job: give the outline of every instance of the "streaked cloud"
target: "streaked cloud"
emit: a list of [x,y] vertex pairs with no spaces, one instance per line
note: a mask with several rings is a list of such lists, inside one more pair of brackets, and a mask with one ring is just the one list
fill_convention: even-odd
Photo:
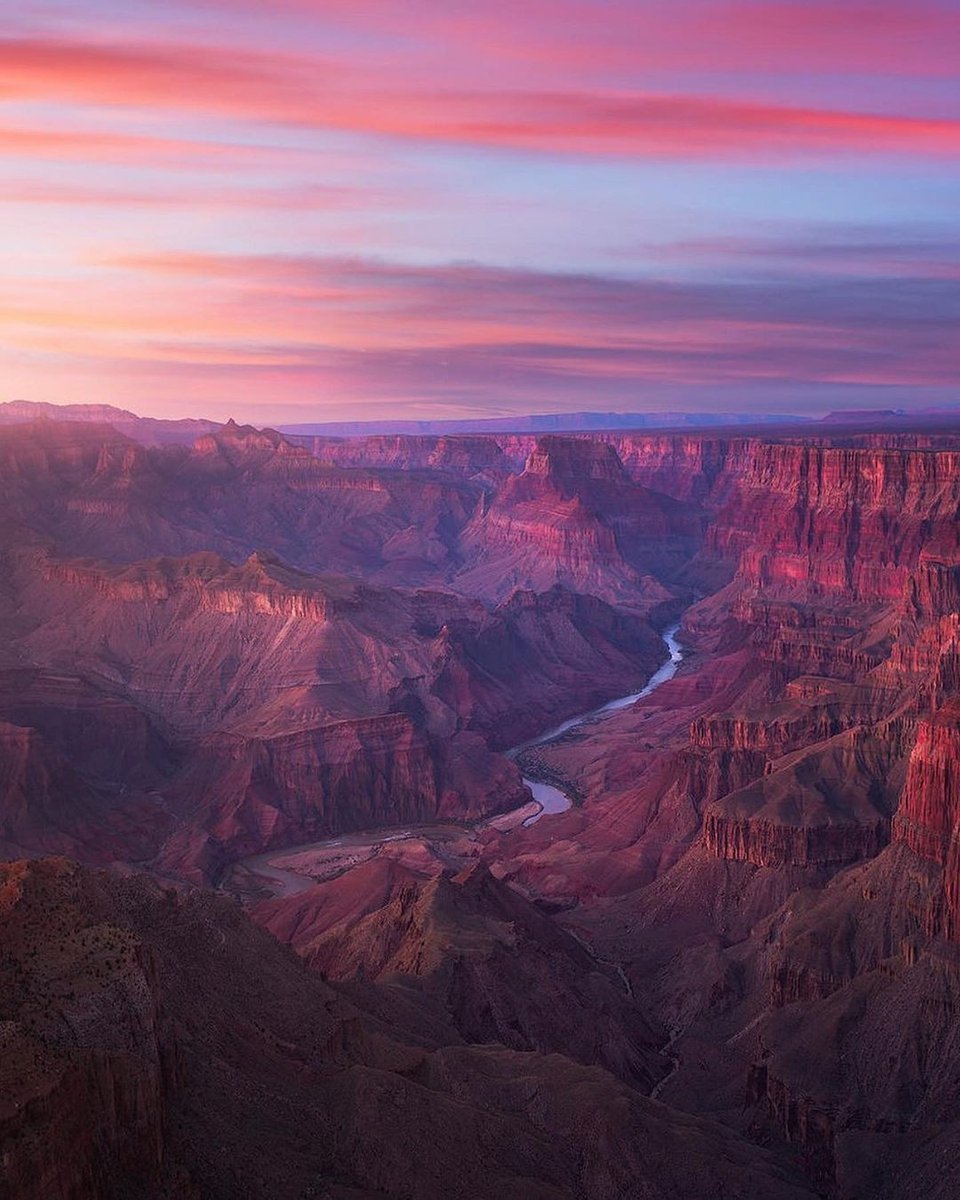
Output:
[[47,399],[108,398],[130,406],[175,404],[270,421],[315,404],[332,417],[387,402],[508,409],[632,405],[655,389],[678,388],[698,409],[724,403],[733,388],[824,391],[823,407],[833,407],[832,387],[947,392],[956,376],[960,247],[948,232],[960,198],[960,91],[956,88],[960,3],[944,0],[830,4],[816,0],[532,0],[528,3],[406,0],[174,0],[162,6],[107,0],[26,0],[0,37],[0,249],[7,269],[0,283],[1,364],[9,393]]
[[430,142],[566,154],[671,157],[785,156],[808,153],[955,155],[960,149],[960,119],[769,103],[760,100],[690,94],[663,95],[625,91],[462,90],[449,86],[409,88],[401,72],[350,71],[341,60],[197,45],[136,47],[45,39],[0,39],[0,95],[20,100],[57,99],[95,105],[120,105]]

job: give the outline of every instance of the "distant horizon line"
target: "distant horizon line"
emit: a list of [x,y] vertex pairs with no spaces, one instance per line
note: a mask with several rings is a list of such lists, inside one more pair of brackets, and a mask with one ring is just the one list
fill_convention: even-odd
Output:
[[102,414],[103,419],[183,425],[195,424],[213,429],[233,423],[274,430],[282,434],[301,437],[423,434],[597,432],[633,429],[708,427],[878,421],[958,415],[960,410],[957,406],[905,408],[839,409],[811,415],[783,412],[705,411],[701,409],[621,410],[579,410],[571,412],[520,413],[512,416],[415,418],[411,417],[271,422],[229,417],[222,420],[200,416],[182,417],[161,417],[143,414],[108,403],[63,403],[17,399],[0,403],[0,419],[16,416],[56,416],[89,421]]

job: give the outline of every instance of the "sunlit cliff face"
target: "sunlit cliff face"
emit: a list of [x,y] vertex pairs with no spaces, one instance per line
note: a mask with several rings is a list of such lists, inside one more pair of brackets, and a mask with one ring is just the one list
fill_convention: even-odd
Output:
[[504,413],[598,407],[778,408],[787,411],[947,401],[955,378],[960,245],[949,230],[959,197],[960,97],[954,79],[960,8],[953,0],[839,5],[815,0],[684,0],[667,6],[641,0],[534,0],[525,4],[371,0],[175,0],[162,6],[130,0],[29,0],[5,20],[0,47],[0,224],[3,399],[112,402],[165,415],[230,413],[263,421]]

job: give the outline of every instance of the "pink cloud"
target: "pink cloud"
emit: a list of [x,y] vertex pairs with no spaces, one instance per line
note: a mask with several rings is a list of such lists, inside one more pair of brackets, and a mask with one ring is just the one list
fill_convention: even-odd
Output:
[[10,158],[35,159],[86,165],[93,163],[157,167],[166,170],[181,168],[228,171],[251,166],[269,166],[281,163],[308,163],[317,156],[304,149],[294,149],[253,141],[248,143],[196,138],[163,137],[103,129],[75,128],[66,123],[60,128],[8,124],[0,124],[0,153]]
[[960,41],[960,13],[955,6],[935,0],[856,0],[842,3],[820,0],[677,0],[669,6],[640,3],[633,0],[489,0],[481,6],[470,0],[409,0],[401,5],[392,0],[209,0],[208,5],[228,15],[265,13],[274,16],[279,11],[326,26],[337,24],[376,36],[392,35],[405,47],[414,43],[441,46],[470,58],[521,65],[525,72],[604,72],[626,69],[638,72],[758,70],[765,73],[798,68],[807,76],[820,70],[932,78],[952,78],[956,69],[955,45]]
[[566,154],[675,158],[780,158],[796,154],[871,153],[948,156],[960,151],[960,120],[774,104],[755,100],[701,95],[662,95],[627,92],[433,89],[411,90],[404,80],[392,79],[374,68],[351,72],[343,61],[200,46],[127,47],[38,39],[0,40],[0,98],[48,99],[271,122],[292,126],[386,136],[419,141]]
[[168,254],[119,260],[142,291],[135,305],[122,278],[94,281],[83,292],[12,289],[0,298],[0,314],[22,349],[100,361],[106,370],[155,377],[235,380],[241,376],[265,398],[274,385],[293,398],[322,384],[343,394],[396,397],[546,395],[551,388],[591,395],[626,395],[632,385],[661,381],[703,386],[762,380],[945,386],[960,368],[954,331],[958,314],[955,289],[936,279],[905,279],[878,291],[875,279],[734,279],[685,283],[463,266],[410,267],[359,259]]
[[367,209],[388,206],[393,212],[410,204],[415,195],[397,190],[389,193],[382,189],[314,184],[294,184],[260,188],[241,184],[231,187],[207,187],[187,186],[147,188],[133,188],[98,186],[81,183],[20,180],[6,180],[0,195],[0,204],[61,205],[72,207],[119,207],[127,210],[156,208],[212,209],[218,211],[279,209],[300,212],[352,212],[361,207]]

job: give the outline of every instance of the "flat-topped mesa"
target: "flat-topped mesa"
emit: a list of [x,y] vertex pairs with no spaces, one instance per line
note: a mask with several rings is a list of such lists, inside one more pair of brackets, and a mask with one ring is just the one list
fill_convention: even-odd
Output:
[[429,469],[456,474],[461,477],[480,476],[499,479],[516,470],[516,463],[505,455],[499,441],[493,437],[478,435],[380,435],[361,438],[339,439],[290,435],[290,440],[296,444],[306,446],[321,463],[342,467],[399,470],[405,471]]
[[886,740],[873,730],[853,729],[774,761],[763,777],[717,801],[704,813],[703,841],[707,849],[719,858],[748,862],[765,867],[791,866],[833,868],[876,855],[889,840],[890,814],[900,776],[898,768],[899,730],[889,729]]
[[628,485],[630,480],[614,447],[601,441],[553,436],[540,438],[526,460],[523,475],[546,477],[561,486],[575,484],[584,480],[596,480],[608,483]]
[[575,503],[582,507],[585,516],[595,517],[599,511],[611,508],[611,502],[624,502],[635,487],[627,475],[613,447],[602,443],[572,438],[549,437],[540,439],[528,456],[522,472],[508,478],[492,502],[491,509],[505,512],[534,505]]

